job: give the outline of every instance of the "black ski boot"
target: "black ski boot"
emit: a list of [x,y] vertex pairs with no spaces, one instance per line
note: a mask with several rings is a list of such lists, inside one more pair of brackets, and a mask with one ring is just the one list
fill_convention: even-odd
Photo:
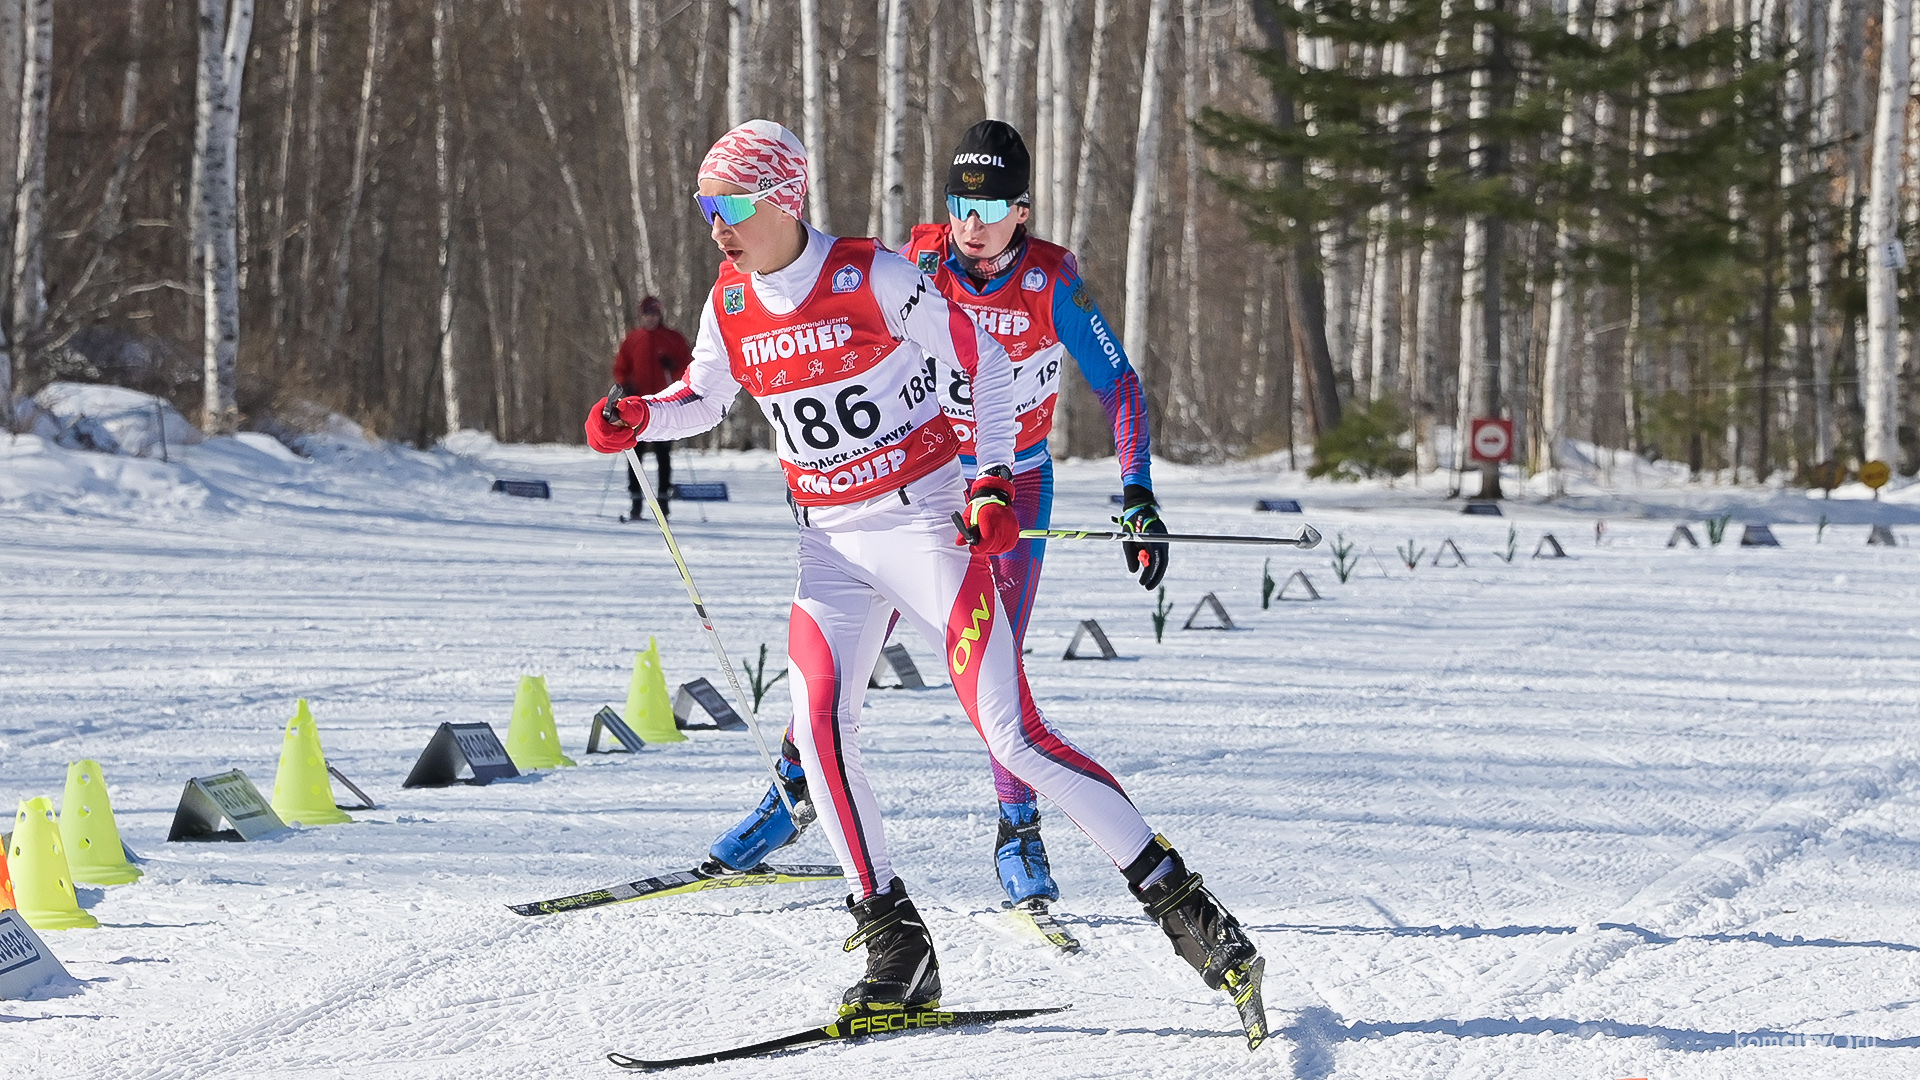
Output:
[[1131,890],[1165,932],[1178,954],[1200,973],[1207,987],[1228,992],[1241,1016],[1251,1050],[1266,1038],[1266,1021],[1259,989],[1265,962],[1237,921],[1204,886],[1200,875],[1188,871],[1179,855],[1164,838],[1156,835],[1139,857],[1123,870]]
[[642,514],[646,507],[645,499],[637,498],[631,499],[631,506],[630,513],[627,519],[628,522],[638,522],[642,520]]
[[936,1007],[941,991],[938,963],[927,928],[898,877],[891,880],[888,889],[857,903],[848,897],[848,907],[859,925],[843,947],[850,952],[865,944],[868,950],[866,973],[843,997],[841,1015],[849,1016],[864,1012],[905,1010]]

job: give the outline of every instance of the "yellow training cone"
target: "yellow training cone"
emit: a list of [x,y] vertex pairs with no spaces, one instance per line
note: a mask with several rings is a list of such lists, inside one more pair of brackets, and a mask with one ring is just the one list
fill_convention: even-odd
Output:
[[315,723],[305,699],[298,699],[295,715],[287,725],[271,803],[273,809],[286,824],[312,826],[352,822],[352,818],[336,806],[332,792],[330,776]]
[[650,637],[648,650],[637,653],[629,693],[623,719],[646,744],[686,741],[675,722],[664,675],[660,662],[656,641]]
[[577,763],[561,753],[555,720],[544,676],[523,676],[519,683],[511,715],[506,749],[515,766],[522,770],[573,766]]
[[20,802],[7,855],[19,912],[35,930],[97,927],[97,920],[79,908],[50,798],[40,797]]
[[140,878],[144,872],[128,861],[113,814],[105,782],[98,764],[88,759],[70,763],[58,826],[74,881],[98,885],[128,884]]

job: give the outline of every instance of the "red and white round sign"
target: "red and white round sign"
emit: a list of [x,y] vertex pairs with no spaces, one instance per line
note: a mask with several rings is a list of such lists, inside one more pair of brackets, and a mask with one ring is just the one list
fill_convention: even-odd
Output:
[[1512,421],[1492,418],[1477,418],[1472,421],[1470,436],[1471,455],[1474,460],[1488,462],[1503,462],[1511,460],[1513,446]]

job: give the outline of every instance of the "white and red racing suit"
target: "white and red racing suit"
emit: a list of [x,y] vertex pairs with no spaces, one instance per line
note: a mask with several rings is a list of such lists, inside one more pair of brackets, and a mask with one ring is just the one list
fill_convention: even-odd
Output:
[[1004,350],[909,262],[869,239],[834,239],[807,226],[806,249],[794,263],[774,273],[746,275],[724,264],[702,317],[692,362],[682,382],[648,399],[651,411],[642,439],[658,441],[695,435],[717,425],[742,386],[759,402],[771,425],[799,525],[799,575],[788,638],[797,744],[823,828],[862,898],[887,888],[894,874],[856,735],[864,691],[896,609],[944,657],[962,706],[996,758],[1067,814],[1121,868],[1135,860],[1153,835],[1114,777],[1051,728],[1035,704],[1024,675],[1018,639],[1000,610],[988,557],[956,544],[951,515],[966,503],[957,440],[938,398],[943,379],[965,371],[975,402],[974,452],[982,468],[1012,461],[1017,427],[1012,367]]

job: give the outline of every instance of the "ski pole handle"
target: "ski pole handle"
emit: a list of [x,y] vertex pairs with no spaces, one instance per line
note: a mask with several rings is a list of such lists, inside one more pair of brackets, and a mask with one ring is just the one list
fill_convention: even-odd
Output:
[[969,527],[961,513],[956,511],[951,514],[951,518],[961,536],[969,546],[976,544],[980,541],[980,534],[977,527]]
[[601,411],[603,421],[614,427],[627,427],[618,409],[618,402],[624,395],[624,386],[616,383],[610,389],[605,397]]

